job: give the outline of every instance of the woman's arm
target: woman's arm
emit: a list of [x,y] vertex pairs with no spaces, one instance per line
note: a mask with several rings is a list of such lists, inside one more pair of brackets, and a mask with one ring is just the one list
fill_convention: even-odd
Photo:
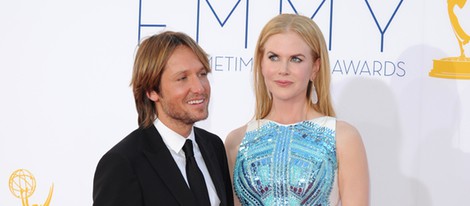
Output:
[[366,152],[359,132],[351,125],[342,121],[337,121],[336,138],[337,149],[339,190],[342,206],[369,206],[369,176]]
[[[227,154],[229,169],[231,179],[233,183],[233,175],[235,163],[238,152],[239,146],[245,134],[246,128],[246,126],[244,126],[237,129],[236,129],[229,133],[225,141],[225,147]],[[235,193],[235,189],[234,192],[234,202],[235,206],[239,206],[241,205]]]

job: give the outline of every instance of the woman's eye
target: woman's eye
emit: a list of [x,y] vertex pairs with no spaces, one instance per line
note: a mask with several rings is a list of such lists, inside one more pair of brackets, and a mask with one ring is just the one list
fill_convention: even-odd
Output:
[[187,77],[185,76],[178,78],[177,81],[182,81],[187,79]]
[[272,61],[277,61],[279,59],[278,56],[274,55],[269,55],[268,58]]
[[301,59],[297,57],[293,57],[291,60],[292,62],[296,62],[297,63],[302,62],[302,59]]

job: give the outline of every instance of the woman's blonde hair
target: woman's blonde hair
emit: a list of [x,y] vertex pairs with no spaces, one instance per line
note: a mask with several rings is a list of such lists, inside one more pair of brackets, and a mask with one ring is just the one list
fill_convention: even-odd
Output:
[[314,81],[309,83],[306,96],[309,100],[313,89],[316,89],[318,101],[315,105],[311,100],[308,105],[324,115],[331,116],[336,116],[332,104],[330,94],[330,65],[327,47],[322,33],[316,23],[311,19],[302,15],[292,14],[280,14],[269,21],[263,28],[258,39],[256,46],[254,60],[254,83],[256,100],[255,115],[255,119],[262,119],[268,115],[272,106],[272,100],[265,84],[264,76],[262,75],[261,64],[264,53],[265,45],[266,41],[273,35],[290,31],[298,34],[311,49],[313,60],[320,58],[320,68]]

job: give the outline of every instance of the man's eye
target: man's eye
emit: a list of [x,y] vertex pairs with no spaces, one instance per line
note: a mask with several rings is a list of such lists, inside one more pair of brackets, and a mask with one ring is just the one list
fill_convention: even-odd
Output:
[[202,72],[198,75],[201,76],[207,76],[208,73],[204,71],[205,72]]

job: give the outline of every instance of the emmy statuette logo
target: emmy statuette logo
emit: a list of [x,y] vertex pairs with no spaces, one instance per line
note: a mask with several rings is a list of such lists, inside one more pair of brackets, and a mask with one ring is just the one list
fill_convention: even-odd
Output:
[[[36,187],[36,180],[32,173],[27,170],[23,169],[18,169],[11,174],[9,181],[9,188],[14,197],[21,199],[22,205],[23,206],[30,206],[29,203],[28,199],[32,196],[35,191]],[[32,206],[49,206],[52,197],[53,189],[53,185],[52,185],[49,190],[49,194],[45,202],[41,205],[37,204],[33,204]]]
[[449,57],[443,58],[439,60],[433,60],[433,69],[429,73],[430,76],[434,77],[454,79],[470,79],[470,58],[465,56],[464,45],[468,44],[470,40],[470,37],[468,33],[466,33],[460,24],[457,16],[454,11],[455,6],[458,6],[461,10],[465,5],[468,0],[448,0],[448,11],[451,24],[459,45],[460,51],[460,56],[456,57]]

